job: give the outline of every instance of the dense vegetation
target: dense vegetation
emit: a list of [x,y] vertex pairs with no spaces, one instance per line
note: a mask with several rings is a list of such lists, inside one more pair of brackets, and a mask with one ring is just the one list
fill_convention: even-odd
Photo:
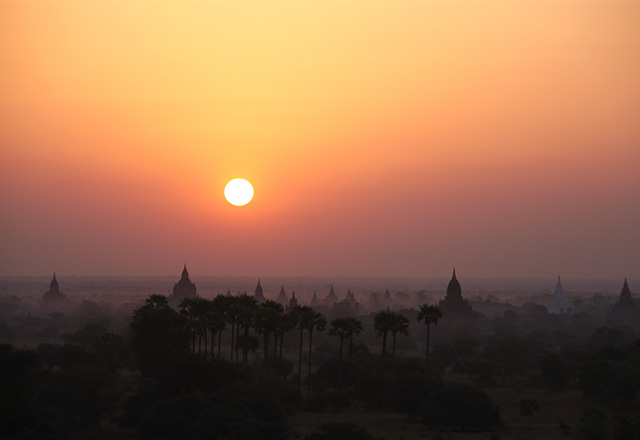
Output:
[[[581,313],[570,315],[551,315],[541,306],[533,305],[492,318],[480,317],[474,321],[451,322],[434,306],[425,305],[418,310],[384,310],[365,316],[325,316],[312,308],[298,306],[287,309],[272,300],[260,304],[248,295],[187,299],[174,309],[165,296],[152,295],[130,315],[127,331],[111,332],[96,319],[64,336],[65,344],[43,343],[32,349],[0,345],[0,436],[11,438],[94,438],[283,439],[378,439],[363,426],[326,422],[335,411],[389,411],[405,414],[408,420],[424,425],[425,432],[456,431],[490,431],[507,436],[509,428],[486,392],[496,387],[545,390],[550,394],[579,389],[588,408],[579,419],[565,421],[557,428],[578,439],[639,439],[640,433],[640,379],[640,340],[634,327]],[[326,419],[304,433],[290,428],[287,416],[301,412],[326,413]],[[540,404],[524,394],[519,403],[523,417],[535,418]]]

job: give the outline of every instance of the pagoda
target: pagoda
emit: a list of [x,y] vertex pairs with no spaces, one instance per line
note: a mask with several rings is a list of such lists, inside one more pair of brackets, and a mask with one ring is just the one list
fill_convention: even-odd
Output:
[[280,291],[277,299],[276,302],[284,306],[286,306],[287,305],[289,301],[287,297],[286,293],[283,286],[281,286],[281,290]]
[[448,285],[446,295],[444,299],[440,301],[438,306],[442,312],[443,319],[460,320],[469,320],[475,318],[475,313],[467,301],[462,297],[460,284],[456,277],[455,269],[454,267],[452,278]]
[[179,304],[182,300],[197,297],[197,293],[195,284],[190,280],[189,275],[187,268],[185,263],[180,280],[174,285],[173,289],[173,293],[170,299],[171,302],[175,304]]
[[292,296],[288,304],[285,309],[286,313],[289,313],[296,309],[298,306],[298,302],[295,295],[295,291],[293,291],[292,294]]
[[331,307],[336,303],[338,302],[338,298],[334,291],[333,285],[331,285],[330,291],[326,298],[322,301],[325,306]]
[[266,299],[263,293],[263,289],[260,282],[260,279],[258,279],[258,282],[254,292],[254,298],[259,302],[257,303],[262,303],[266,301]]
[[627,279],[625,278],[623,287],[620,294],[619,300],[612,306],[611,313],[618,318],[638,324],[640,324],[640,310],[633,298],[629,289]]
[[555,288],[553,297],[548,301],[547,306],[548,312],[554,314],[558,314],[569,313],[573,311],[573,305],[569,299],[567,299],[564,293],[560,278],[558,275],[557,283]]
[[69,299],[60,291],[58,281],[57,282],[55,271],[51,280],[49,290],[44,294],[42,298],[42,302],[45,306],[49,306],[58,305],[67,301]]

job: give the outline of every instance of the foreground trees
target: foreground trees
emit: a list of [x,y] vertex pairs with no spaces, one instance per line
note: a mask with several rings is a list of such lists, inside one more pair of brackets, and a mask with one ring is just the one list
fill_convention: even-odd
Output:
[[426,367],[427,373],[429,370],[430,342],[430,325],[432,324],[437,325],[438,321],[442,318],[442,313],[440,309],[436,306],[424,304],[420,308],[417,318],[418,322],[422,321],[427,327],[426,357]]
[[171,308],[166,297],[161,295],[151,295],[142,307],[134,310],[130,326],[133,331],[133,345],[138,367],[143,375],[154,377],[160,376],[168,366],[185,356],[189,350],[189,336],[187,323],[187,318]]
[[394,324],[394,319],[395,313],[388,310],[384,310],[375,314],[374,319],[374,328],[377,334],[382,337],[382,350],[381,355],[383,359],[386,358],[387,350],[387,336],[391,329]]
[[343,360],[343,345],[345,340],[349,340],[349,362],[351,362],[353,339],[354,335],[360,334],[363,330],[361,321],[352,317],[345,318],[338,318],[331,321],[331,330],[328,334],[338,336],[340,340],[338,376],[338,387],[341,387],[342,366]]

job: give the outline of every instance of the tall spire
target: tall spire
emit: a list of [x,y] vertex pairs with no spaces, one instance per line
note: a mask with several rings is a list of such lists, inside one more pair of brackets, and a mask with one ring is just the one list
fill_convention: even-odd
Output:
[[285,291],[283,286],[281,286],[281,291],[280,289],[279,295],[277,299],[277,302],[283,305],[285,305],[288,303],[288,299]]
[[564,296],[563,287],[562,285],[560,276],[558,276],[557,283],[554,292],[554,296],[558,297],[559,296]]
[[620,295],[620,299],[627,298],[631,299],[631,293],[629,287],[628,288],[627,278],[625,278],[623,287]]
[[451,297],[453,296],[462,298],[461,291],[461,287],[459,282],[456,277],[455,269],[454,267],[452,275],[452,278],[449,283],[447,288],[446,297]]
[[258,279],[258,282],[256,287],[255,290],[254,296],[258,302],[264,302],[266,299],[263,294],[263,290],[260,281],[260,279]]
[[50,284],[50,291],[53,292],[59,292],[59,286],[57,281],[55,272],[54,271],[52,280]]
[[182,278],[184,278],[188,279],[189,277],[188,271],[186,266],[186,262],[184,265],[184,268],[182,272]]

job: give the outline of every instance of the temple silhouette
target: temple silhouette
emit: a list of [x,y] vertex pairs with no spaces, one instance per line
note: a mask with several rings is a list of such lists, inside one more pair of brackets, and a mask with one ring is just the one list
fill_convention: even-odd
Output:
[[197,290],[195,285],[189,278],[189,274],[185,263],[180,280],[174,285],[173,289],[173,293],[170,299],[171,302],[175,304],[179,304],[182,300],[190,298],[197,298]]
[[50,283],[49,290],[43,295],[42,300],[42,304],[46,306],[56,306],[64,303],[68,301],[68,298],[60,290],[59,285],[54,271],[53,277]]
[[455,269],[454,267],[452,278],[448,285],[446,295],[444,299],[440,301],[438,306],[441,310],[443,316],[448,320],[456,321],[465,320],[470,320],[475,319],[476,314],[467,301],[468,300],[463,299],[460,284],[456,277]]
[[547,306],[549,313],[556,314],[560,314],[569,313],[573,311],[573,305],[569,299],[564,295],[563,287],[561,283],[560,276],[558,276],[557,283],[552,298],[548,301]]
[[618,301],[612,306],[611,313],[614,317],[618,318],[628,323],[637,325],[640,321],[640,309],[632,297],[626,277]]
[[258,279],[258,282],[254,292],[254,296],[258,303],[262,303],[266,301],[266,297],[264,296],[263,289],[260,282],[260,279]]

